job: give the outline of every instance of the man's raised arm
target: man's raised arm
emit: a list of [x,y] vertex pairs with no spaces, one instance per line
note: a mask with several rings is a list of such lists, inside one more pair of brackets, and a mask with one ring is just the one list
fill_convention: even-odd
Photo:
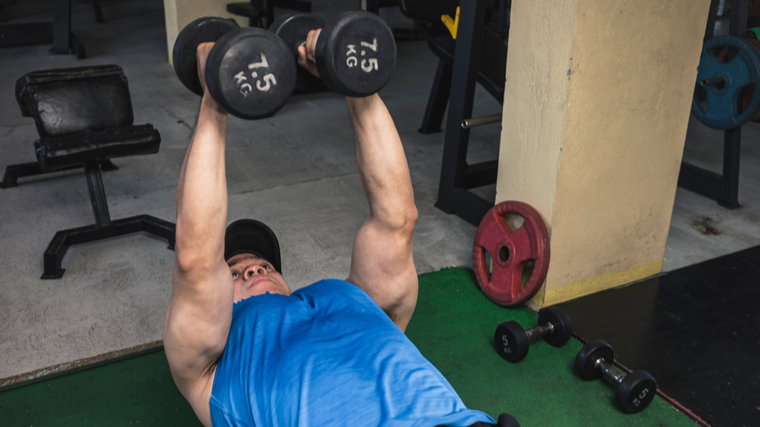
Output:
[[406,327],[413,313],[417,298],[418,280],[413,260],[412,243],[417,214],[407,161],[397,130],[387,109],[379,96],[377,94],[364,98],[346,98],[357,140],[357,158],[362,185],[370,207],[369,216],[357,234],[354,244],[350,276],[348,280],[366,291],[403,331]]
[[[229,332],[233,301],[233,284],[229,269],[224,260],[224,239],[227,211],[227,190],[225,172],[225,148],[227,113],[215,103],[206,90],[202,70],[211,44],[202,44],[198,51],[199,72],[204,91],[197,124],[181,170],[176,201],[177,217],[175,250],[176,254],[171,297],[164,324],[164,346],[175,383],[194,408],[209,376],[205,375],[222,353]],[[205,423],[211,421],[198,414]]]

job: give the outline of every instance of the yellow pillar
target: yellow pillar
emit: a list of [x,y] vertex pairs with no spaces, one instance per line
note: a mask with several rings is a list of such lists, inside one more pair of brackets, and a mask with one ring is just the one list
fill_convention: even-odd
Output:
[[172,54],[174,43],[179,33],[187,24],[200,17],[211,16],[226,18],[233,18],[241,27],[248,26],[248,18],[236,16],[226,12],[226,5],[235,1],[233,0],[164,0],[166,30],[169,62],[172,63]]
[[710,0],[512,0],[511,20],[496,201],[517,200],[531,204],[543,217],[551,234],[551,261],[545,286],[532,301],[539,306],[546,306],[642,279],[660,272],[667,237]]

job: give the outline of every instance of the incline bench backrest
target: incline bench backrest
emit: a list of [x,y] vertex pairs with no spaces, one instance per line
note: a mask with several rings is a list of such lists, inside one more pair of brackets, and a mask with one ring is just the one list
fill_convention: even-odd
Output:
[[120,66],[113,65],[83,67],[32,72],[17,80],[15,94],[23,116],[34,117],[37,130],[41,138],[78,132],[92,131],[133,124],[134,119],[127,79]]

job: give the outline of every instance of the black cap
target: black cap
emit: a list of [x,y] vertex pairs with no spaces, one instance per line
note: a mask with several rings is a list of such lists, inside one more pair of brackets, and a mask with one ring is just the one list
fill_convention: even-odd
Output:
[[273,231],[266,225],[259,221],[251,219],[241,219],[232,223],[227,227],[225,235],[225,245],[224,256],[225,260],[229,260],[233,256],[244,253],[249,253],[260,257],[268,261],[272,264],[276,271],[282,273],[281,267],[280,250],[277,238]]

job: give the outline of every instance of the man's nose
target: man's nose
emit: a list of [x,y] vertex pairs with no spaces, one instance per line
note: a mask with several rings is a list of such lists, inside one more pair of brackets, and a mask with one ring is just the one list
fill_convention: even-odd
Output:
[[261,266],[257,265],[251,265],[246,269],[245,274],[245,280],[247,280],[253,276],[256,275],[260,275],[265,274],[266,270]]

